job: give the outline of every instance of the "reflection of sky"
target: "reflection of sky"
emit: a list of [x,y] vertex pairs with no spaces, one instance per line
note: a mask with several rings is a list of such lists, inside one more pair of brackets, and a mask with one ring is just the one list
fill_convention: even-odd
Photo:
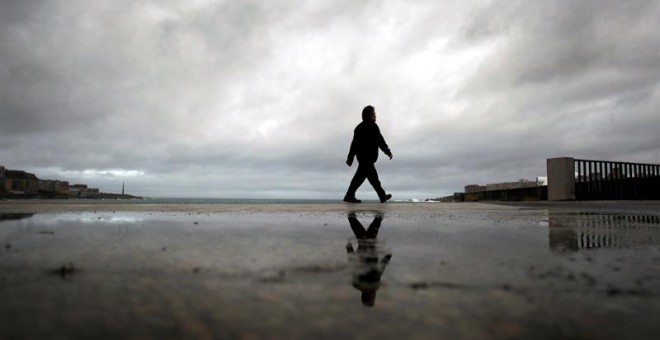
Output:
[[71,221],[75,221],[85,223],[101,223],[99,222],[106,223],[136,223],[142,221],[142,219],[134,216],[106,216],[98,215],[96,216],[87,216],[74,218],[60,219],[58,220],[62,222]]
[[5,222],[23,223],[34,224],[57,224],[61,222],[69,222],[74,221],[88,223],[101,221],[106,222],[116,222],[133,223],[143,221],[145,218],[144,214],[125,212],[119,213],[97,212],[80,212],[78,213],[73,212],[69,213],[52,213],[30,214],[7,214],[15,217],[2,219]]
[[549,227],[550,224],[549,219],[549,212],[547,211],[542,211],[540,217],[539,216],[539,221],[538,223],[540,227],[544,228],[544,229]]
[[8,249],[27,251],[43,248],[56,249],[61,246],[63,251],[70,248],[75,244],[84,241],[99,241],[116,239],[118,235],[116,227],[124,229],[138,226],[145,218],[136,213],[125,213],[117,214],[104,212],[100,213],[84,212],[86,213],[42,213],[15,220],[5,220],[0,229],[0,240],[2,246]]

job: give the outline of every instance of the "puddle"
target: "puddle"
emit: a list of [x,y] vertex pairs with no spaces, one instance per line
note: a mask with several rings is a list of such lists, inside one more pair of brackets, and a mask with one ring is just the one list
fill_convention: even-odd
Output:
[[550,211],[549,216],[549,244],[552,249],[575,251],[603,248],[628,248],[660,245],[660,216],[650,215],[587,213],[563,213]]
[[32,213],[0,213],[0,223],[7,221],[15,221],[30,218],[35,214]]
[[[351,336],[357,328],[365,337],[410,336],[423,338],[467,336],[466,330],[487,330],[493,327],[515,327],[530,338],[551,334],[561,337],[625,338],[629,324],[644,335],[660,331],[654,318],[660,311],[660,222],[657,216],[633,214],[572,213],[543,210],[522,212],[509,209],[500,211],[441,211],[429,213],[384,213],[379,211],[278,213],[251,212],[192,215],[185,213],[74,213],[7,216],[0,227],[0,300],[12,314],[12,320],[0,320],[0,330],[13,329],[12,338],[65,337],[70,334],[124,338],[129,336],[162,337],[173,334],[192,336],[201,330],[211,338],[262,337],[336,337]],[[38,327],[20,328],[33,322],[35,314],[41,319]]]

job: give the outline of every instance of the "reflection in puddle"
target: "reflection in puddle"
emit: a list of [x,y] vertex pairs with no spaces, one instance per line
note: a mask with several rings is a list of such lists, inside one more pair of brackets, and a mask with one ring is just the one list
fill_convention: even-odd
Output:
[[58,214],[51,220],[58,222],[77,222],[85,224],[100,223],[98,222],[107,223],[125,223],[127,224],[140,222],[144,220],[144,219],[135,214],[121,213],[123,214],[105,213],[95,213],[87,212],[80,214]]
[[346,249],[352,268],[352,273],[353,277],[352,282],[353,286],[361,292],[361,301],[365,306],[372,307],[375,305],[376,293],[380,286],[381,277],[392,256],[382,243],[377,242],[378,232],[382,222],[383,218],[382,214],[377,213],[366,231],[354,213],[349,213],[348,218],[350,226],[357,240],[357,248],[354,248],[353,244],[350,239],[346,245]]
[[104,216],[103,217],[99,216],[91,216],[75,219],[77,221],[85,223],[93,223],[101,221],[103,222],[118,223],[134,223],[139,222],[142,220],[136,217],[126,216],[112,216],[108,217]]
[[0,223],[4,221],[20,220],[23,219],[30,218],[35,214],[33,213],[0,213]]
[[[69,222],[94,223],[99,222],[122,223],[135,223],[143,221],[144,219],[134,214],[116,214],[118,215],[107,213],[99,214],[89,212],[91,213],[64,213],[53,215],[51,214],[38,220],[39,223],[64,222]],[[34,213],[0,213],[0,223],[32,218],[38,214]],[[38,215],[42,217],[47,215]]]
[[549,247],[556,250],[568,250],[575,251],[600,248],[625,248],[654,245],[660,245],[660,216],[646,215],[630,215],[586,213],[569,214],[551,211],[549,215]]

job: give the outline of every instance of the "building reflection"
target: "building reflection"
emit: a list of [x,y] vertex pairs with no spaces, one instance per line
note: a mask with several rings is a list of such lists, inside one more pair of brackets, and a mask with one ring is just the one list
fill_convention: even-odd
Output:
[[590,213],[581,212],[577,213],[555,212],[549,211],[549,245],[551,249],[559,251],[577,251],[600,248],[628,248],[641,246],[660,245],[660,216]]
[[30,218],[36,214],[33,213],[0,213],[0,223],[4,221],[12,221]]
[[376,213],[373,220],[366,230],[357,218],[355,212],[348,213],[349,224],[357,242],[357,248],[354,247],[352,240],[347,241],[346,248],[352,272],[352,285],[361,292],[361,301],[365,306],[372,307],[375,305],[376,297],[376,293],[380,286],[381,282],[381,277],[392,256],[385,248],[383,244],[377,241],[378,234],[383,218],[382,213]]

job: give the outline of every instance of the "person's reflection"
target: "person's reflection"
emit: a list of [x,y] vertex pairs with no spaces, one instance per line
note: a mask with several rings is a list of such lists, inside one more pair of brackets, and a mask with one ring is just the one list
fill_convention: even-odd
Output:
[[380,286],[380,280],[383,273],[393,254],[383,252],[382,247],[378,247],[376,238],[383,219],[382,214],[376,214],[373,221],[366,231],[354,213],[349,213],[348,218],[350,226],[357,240],[357,249],[354,249],[353,245],[350,240],[346,245],[346,249],[349,259],[353,266],[353,278],[352,283],[355,288],[361,291],[361,299],[363,304],[370,307],[375,306],[376,292]]

